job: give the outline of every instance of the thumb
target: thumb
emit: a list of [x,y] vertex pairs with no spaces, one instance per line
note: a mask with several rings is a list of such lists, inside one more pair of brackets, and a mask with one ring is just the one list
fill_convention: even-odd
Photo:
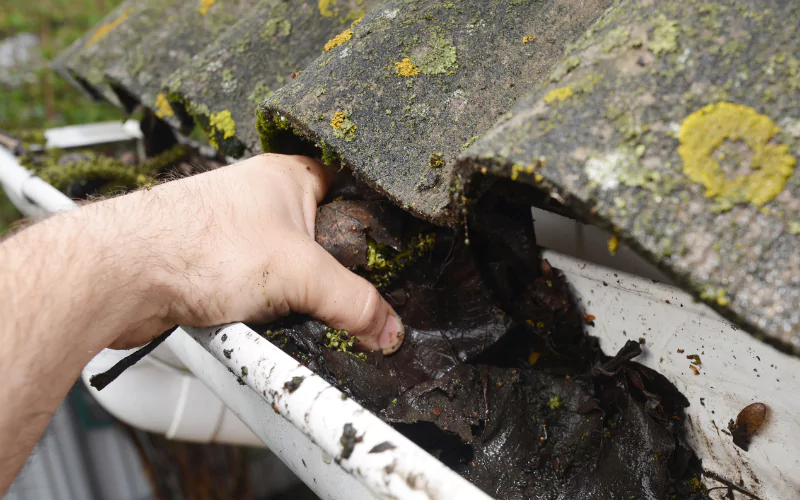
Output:
[[404,336],[404,328],[398,316],[371,283],[347,269],[321,247],[315,244],[314,255],[303,265],[295,279],[288,281],[288,286],[298,290],[286,290],[286,296],[290,310],[311,315],[335,328],[344,330],[359,337],[359,347],[365,350],[381,350],[385,356],[393,353],[401,346]]

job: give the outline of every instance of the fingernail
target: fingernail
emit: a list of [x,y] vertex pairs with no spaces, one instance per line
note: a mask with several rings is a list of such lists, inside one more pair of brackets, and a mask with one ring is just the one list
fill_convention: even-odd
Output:
[[397,351],[403,342],[404,334],[404,328],[398,316],[391,314],[388,319],[379,338],[378,343],[381,350],[384,355],[390,355]]

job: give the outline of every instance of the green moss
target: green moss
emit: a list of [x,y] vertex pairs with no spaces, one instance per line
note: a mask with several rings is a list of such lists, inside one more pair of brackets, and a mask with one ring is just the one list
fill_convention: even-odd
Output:
[[117,159],[90,151],[80,152],[81,160],[72,161],[61,164],[58,163],[58,153],[54,152],[49,156],[44,165],[38,167],[37,175],[64,193],[73,182],[81,182],[98,180],[104,182],[103,187],[98,191],[102,194],[107,194],[136,189],[140,187],[153,185],[157,174],[176,163],[186,154],[185,146],[179,145],[167,151],[138,165],[133,166],[124,164]]
[[445,161],[441,153],[436,152],[431,154],[429,160],[429,164],[431,168],[440,168],[445,165]]
[[346,353],[366,363],[367,357],[365,353],[358,353],[354,352],[354,348],[359,341],[359,336],[351,335],[345,330],[328,329],[325,335],[325,347],[341,352]]
[[415,262],[432,250],[436,240],[436,233],[420,233],[406,244],[399,253],[370,239],[368,243],[367,265],[362,274],[378,288],[383,288],[392,283],[407,266]]
[[549,399],[548,404],[547,402],[548,407],[552,410],[555,410],[563,406],[563,404],[560,398],[560,396],[556,396],[554,397]]
[[332,147],[321,141],[318,145],[321,151],[321,159],[322,163],[328,166],[341,164],[341,159],[337,152]]
[[678,47],[678,39],[680,28],[677,21],[668,20],[662,13],[655,21],[652,36],[648,43],[648,49],[658,56],[676,51]]

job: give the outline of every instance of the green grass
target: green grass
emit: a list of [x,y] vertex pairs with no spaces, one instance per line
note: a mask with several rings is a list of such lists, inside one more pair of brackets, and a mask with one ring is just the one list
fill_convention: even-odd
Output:
[[[109,104],[91,102],[52,71],[48,66],[36,71],[36,81],[13,88],[0,86],[0,129],[10,131],[45,128],[98,121],[120,119],[121,112]],[[102,19],[104,15],[118,4],[121,0],[0,0],[0,40],[21,33],[28,32],[37,35],[40,40],[43,59],[49,62]],[[0,233],[4,232],[19,215],[0,189]]]

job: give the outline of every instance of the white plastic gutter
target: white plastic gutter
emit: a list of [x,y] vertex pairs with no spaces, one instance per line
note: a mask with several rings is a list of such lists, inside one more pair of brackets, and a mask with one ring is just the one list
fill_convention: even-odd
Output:
[[[118,391],[127,406],[115,401],[117,416],[136,426],[171,434],[177,439],[223,439],[221,430],[236,426],[220,416],[220,399],[256,435],[323,499],[396,498],[487,498],[483,493],[246,326],[237,324],[213,329],[179,329],[165,343],[177,357],[195,376],[166,365],[148,357],[95,396]],[[800,360],[779,352],[737,328],[679,289],[547,250],[543,255],[563,273],[586,312],[597,316],[589,333],[599,338],[605,353],[614,353],[629,339],[645,339],[644,352],[636,361],[654,369],[671,381],[691,401],[686,413],[687,439],[707,469],[765,499],[792,499],[800,497],[800,431],[800,398],[793,397],[800,387]],[[61,193],[27,188],[30,178],[12,170],[22,167],[0,155],[0,179],[6,189],[33,206],[65,207]],[[735,446],[725,428],[743,407],[759,401],[769,406],[768,418],[746,453]],[[559,240],[559,249],[581,256],[582,233],[565,230],[568,226],[550,220],[554,233],[542,236],[541,241]],[[86,369],[84,376],[106,368],[124,354],[104,350]],[[343,457],[342,436],[348,423],[360,439],[349,458]],[[137,413],[159,413],[158,425],[138,423]],[[688,355],[700,355],[699,376],[693,373]],[[201,391],[197,378],[210,388],[219,399]],[[217,421],[214,433],[202,420]],[[711,498],[722,498],[726,490],[716,490]],[[708,487],[721,485],[706,477]]]

